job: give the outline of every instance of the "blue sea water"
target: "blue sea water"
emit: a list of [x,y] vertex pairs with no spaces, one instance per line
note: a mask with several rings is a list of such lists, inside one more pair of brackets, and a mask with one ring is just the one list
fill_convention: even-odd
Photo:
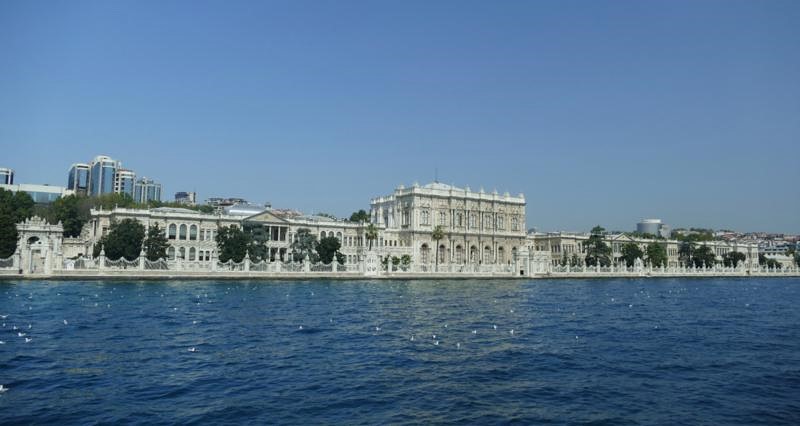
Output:
[[119,424],[430,424],[447,423],[490,424],[800,424],[800,279],[747,279],[714,279],[426,281],[176,281],[0,282],[0,342],[0,383],[10,390],[0,394],[0,424]]

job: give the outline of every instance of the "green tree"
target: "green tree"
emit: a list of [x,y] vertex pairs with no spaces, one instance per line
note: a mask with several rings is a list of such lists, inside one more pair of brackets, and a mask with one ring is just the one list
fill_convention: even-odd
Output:
[[363,223],[371,221],[370,220],[370,216],[365,210],[361,209],[356,212],[352,213],[349,220],[352,222]]
[[566,253],[567,252],[564,252],[560,261],[560,266],[567,266],[568,262],[568,257]]
[[291,245],[294,261],[303,261],[307,255],[312,262],[318,262],[318,256],[315,250],[316,244],[317,242],[316,235],[312,234],[308,228],[299,228],[295,235],[295,240]]
[[708,267],[713,266],[716,262],[716,258],[715,254],[712,249],[708,246],[702,245],[696,249],[692,258],[692,261],[695,267],[701,267],[704,265]]
[[370,224],[366,227],[365,236],[366,238],[369,242],[369,250],[372,250],[373,245],[373,241],[377,239],[378,237],[378,231],[374,224]]
[[726,253],[723,257],[723,262],[724,266],[729,267],[737,267],[739,263],[740,263],[746,260],[746,254],[735,251]]
[[315,249],[319,258],[319,261],[326,264],[332,262],[335,257],[340,264],[344,264],[344,256],[339,251],[341,244],[338,238],[332,236],[328,236],[320,239],[315,245]]
[[651,265],[655,267],[667,266],[668,259],[666,249],[664,245],[659,243],[653,242],[648,245],[646,251],[647,258]]
[[0,258],[7,258],[15,253],[19,236],[16,225],[32,216],[34,209],[34,203],[30,195],[25,192],[13,192],[0,188]]
[[159,224],[155,224],[147,230],[147,235],[143,243],[146,258],[151,261],[155,261],[166,258],[169,245],[164,229],[160,229]]
[[642,259],[644,258],[644,253],[641,249],[637,244],[632,242],[628,242],[622,246],[621,251],[622,256],[628,268],[634,266],[634,263],[637,258]]
[[443,227],[440,225],[436,225],[432,233],[432,238],[436,243],[436,260],[435,264],[436,270],[438,270],[439,254],[439,241],[444,238],[445,234]]
[[49,208],[48,220],[51,222],[61,222],[64,228],[63,237],[78,237],[82,231],[83,227],[90,219],[91,200],[84,196],[74,195],[69,195],[60,198],[53,202]]
[[220,262],[226,262],[230,260],[241,263],[247,254],[247,249],[250,244],[250,236],[238,227],[232,225],[219,228],[215,239],[217,244]]
[[680,242],[679,249],[679,259],[684,265],[688,267],[693,263],[693,259],[696,249],[696,245],[693,241],[684,240]]
[[402,267],[405,269],[407,269],[410,265],[412,261],[411,256],[407,254],[403,255],[402,255],[400,259]]
[[591,230],[591,235],[584,245],[587,253],[585,259],[586,265],[591,266],[595,266],[599,263],[600,266],[609,266],[611,263],[610,257],[611,253],[611,249],[604,241],[604,237],[605,229],[600,226],[596,226]]
[[578,257],[574,252],[570,260],[570,266],[578,266],[579,262],[579,258]]
[[101,249],[105,251],[105,255],[108,259],[117,260],[124,257],[127,260],[131,261],[138,258],[142,250],[142,245],[145,235],[144,226],[138,221],[134,219],[124,219],[121,221],[111,223],[108,234],[102,238],[99,243],[95,245],[95,255],[98,255]]
[[397,269],[401,262],[401,258],[396,256],[394,256],[391,258],[391,262],[394,267],[393,269]]

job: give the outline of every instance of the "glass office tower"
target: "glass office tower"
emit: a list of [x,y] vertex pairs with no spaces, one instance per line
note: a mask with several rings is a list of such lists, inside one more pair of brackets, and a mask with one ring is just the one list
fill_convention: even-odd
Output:
[[89,186],[90,166],[87,164],[77,163],[72,165],[69,172],[67,189],[72,190],[79,194],[87,194]]
[[136,181],[134,188],[134,200],[138,203],[144,204],[150,201],[161,201],[161,185],[153,180],[144,177]]
[[8,168],[0,168],[0,184],[13,185],[14,181],[14,172],[12,169]]
[[106,156],[97,156],[91,163],[89,186],[89,195],[96,196],[114,192],[115,180],[115,176],[116,172],[119,167],[119,163]]

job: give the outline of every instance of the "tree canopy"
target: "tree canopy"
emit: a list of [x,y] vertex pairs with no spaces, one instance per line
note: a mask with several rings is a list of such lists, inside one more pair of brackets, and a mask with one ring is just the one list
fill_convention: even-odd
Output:
[[16,250],[19,237],[16,224],[29,218],[33,213],[34,203],[30,195],[24,192],[13,192],[0,188],[0,258],[6,258],[12,256]]
[[729,267],[736,267],[742,262],[746,261],[746,254],[735,251],[726,253],[723,257],[723,262],[724,266]]
[[328,237],[322,238],[315,244],[315,249],[319,257],[319,261],[326,264],[332,262],[335,257],[339,264],[344,264],[345,259],[343,254],[339,252],[341,244],[338,238],[329,235]]
[[664,245],[659,243],[653,242],[648,245],[646,252],[647,258],[650,263],[653,267],[659,267],[663,266],[666,267],[668,259],[666,249]]
[[319,260],[316,251],[316,246],[317,240],[316,235],[312,234],[308,228],[299,228],[295,235],[295,240],[291,245],[294,261],[303,261],[307,255],[311,262],[317,262]]
[[365,233],[365,237],[369,242],[369,250],[372,250],[373,245],[373,241],[377,239],[378,237],[378,231],[374,224],[370,223],[367,227]]
[[628,242],[622,246],[621,250],[622,256],[626,264],[626,266],[630,267],[634,266],[635,261],[637,258],[644,259],[644,254],[640,247],[636,243]]
[[591,266],[595,266],[599,263],[600,266],[608,266],[612,263],[610,259],[611,253],[611,248],[604,242],[603,237],[605,233],[605,229],[598,225],[592,229],[590,238],[583,244],[586,250],[585,264]]
[[237,226],[224,226],[219,229],[215,238],[218,247],[219,261],[224,263],[231,259],[235,262],[242,262],[247,254],[247,249],[251,242],[250,236]]
[[95,256],[99,255],[100,251],[104,249],[106,258],[113,260],[117,260],[124,257],[127,260],[131,261],[138,258],[142,250],[142,245],[145,234],[144,226],[138,221],[134,219],[124,219],[121,221],[111,223],[108,234],[103,237],[95,246],[94,253]]
[[713,266],[716,262],[716,255],[710,247],[704,245],[695,249],[692,261],[695,267],[701,267],[704,265],[708,267]]
[[349,220],[352,222],[363,223],[371,221],[370,220],[370,216],[365,210],[361,209],[356,212],[352,213]]
[[143,243],[146,258],[151,261],[155,261],[167,257],[167,252],[169,245],[164,229],[160,229],[159,224],[155,224],[148,229],[146,238]]

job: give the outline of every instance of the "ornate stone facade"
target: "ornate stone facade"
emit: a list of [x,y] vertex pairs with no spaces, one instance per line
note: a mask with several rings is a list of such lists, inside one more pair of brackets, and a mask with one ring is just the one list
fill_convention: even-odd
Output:
[[[383,242],[410,249],[414,264],[436,264],[438,254],[438,264],[511,264],[518,249],[526,244],[525,195],[512,196],[507,193],[501,195],[496,192],[486,193],[482,189],[477,192],[440,183],[432,183],[424,186],[414,185],[408,189],[401,185],[391,195],[372,199],[370,212],[372,222],[383,229]],[[440,225],[445,237],[438,241],[433,240],[433,231]]]

